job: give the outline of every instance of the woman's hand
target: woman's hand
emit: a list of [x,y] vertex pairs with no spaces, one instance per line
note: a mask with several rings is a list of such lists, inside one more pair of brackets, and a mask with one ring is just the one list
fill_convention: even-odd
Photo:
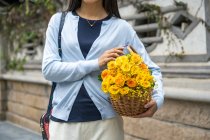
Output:
[[113,60],[114,60],[121,55],[125,54],[123,53],[123,49],[125,48],[121,47],[117,47],[119,48],[115,48],[105,51],[99,58],[99,60],[98,58],[100,68],[101,68],[107,64],[109,62]]
[[136,116],[132,116],[135,118],[151,117],[152,117],[157,110],[157,105],[156,101],[152,99],[149,103],[147,103],[144,107],[148,109],[147,111],[143,113]]

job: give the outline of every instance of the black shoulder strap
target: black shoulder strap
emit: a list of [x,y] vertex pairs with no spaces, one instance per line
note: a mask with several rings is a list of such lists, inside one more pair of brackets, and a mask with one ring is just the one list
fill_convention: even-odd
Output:
[[[59,29],[58,36],[58,49],[59,55],[61,58],[62,60],[62,55],[61,40],[61,34],[65,20],[65,19],[67,12],[62,12],[61,18],[60,21]],[[51,114],[52,106],[53,95],[56,85],[56,84],[54,81],[52,84],[50,96],[48,107],[47,112],[49,114]]]
[[58,37],[58,49],[59,55],[62,59],[62,55],[61,42],[61,34],[65,20],[65,19],[67,12],[62,12],[60,23]]

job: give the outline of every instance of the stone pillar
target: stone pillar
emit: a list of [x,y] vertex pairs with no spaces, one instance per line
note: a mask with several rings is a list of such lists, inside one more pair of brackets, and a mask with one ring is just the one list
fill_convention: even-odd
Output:
[[206,24],[206,33],[207,47],[208,56],[207,60],[210,61],[210,0],[206,0],[204,1],[205,9],[205,14],[206,20],[205,18]]
[[6,80],[5,82],[2,77],[4,70],[5,72],[6,62],[6,50],[7,46],[6,45],[5,40],[2,36],[1,34],[0,37],[0,120],[4,120],[5,119],[6,105],[7,104],[6,101],[7,94],[6,93]]
[[5,72],[6,64],[6,60],[7,54],[6,56],[7,53],[7,49],[6,51],[7,46],[6,43],[7,45],[5,38],[4,39],[3,35],[0,34],[0,77],[1,77],[3,72]]
[[5,81],[1,80],[0,81],[0,120],[5,120],[6,107],[7,103],[6,100],[7,102],[6,95],[6,85]]

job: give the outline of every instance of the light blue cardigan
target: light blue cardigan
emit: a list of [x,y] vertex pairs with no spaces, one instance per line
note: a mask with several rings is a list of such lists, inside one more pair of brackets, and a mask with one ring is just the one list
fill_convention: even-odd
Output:
[[61,13],[58,13],[52,16],[51,20],[50,20],[46,34],[46,42],[44,52],[42,67],[42,72],[44,76],[47,80],[57,82],[56,88],[54,92],[53,103],[53,108],[52,115],[57,118],[67,121],[75,99],[77,95],[82,84],[83,83],[90,97],[93,101],[100,112],[103,119],[107,119],[116,116],[116,113],[113,109],[108,99],[108,95],[103,93],[101,89],[101,82],[97,80],[99,75],[101,71],[98,63],[98,59],[104,51],[120,46],[131,45],[143,58],[145,62],[149,67],[152,71],[153,76],[155,77],[157,86],[154,90],[152,97],[157,103],[159,109],[163,103],[164,95],[162,85],[162,76],[159,68],[156,64],[152,62],[147,53],[142,43],[139,39],[136,33],[133,29],[131,25],[124,20],[113,17],[107,21],[103,21],[100,36],[96,39],[91,48],[85,60],[79,46],[77,35],[79,17],[71,13],[73,12],[68,12],[62,32],[62,38],[61,42],[62,50],[62,62],[58,52],[58,43],[57,39]]

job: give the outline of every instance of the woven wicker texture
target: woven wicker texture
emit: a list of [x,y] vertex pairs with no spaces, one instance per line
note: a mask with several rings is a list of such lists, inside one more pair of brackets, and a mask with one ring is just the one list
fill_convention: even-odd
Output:
[[110,97],[111,102],[113,107],[118,114],[122,116],[128,116],[130,117],[138,115],[146,111],[147,109],[144,108],[144,105],[148,103],[151,99],[151,95],[147,96],[138,97],[134,96],[135,97],[130,97],[126,95],[121,95],[118,99]]

